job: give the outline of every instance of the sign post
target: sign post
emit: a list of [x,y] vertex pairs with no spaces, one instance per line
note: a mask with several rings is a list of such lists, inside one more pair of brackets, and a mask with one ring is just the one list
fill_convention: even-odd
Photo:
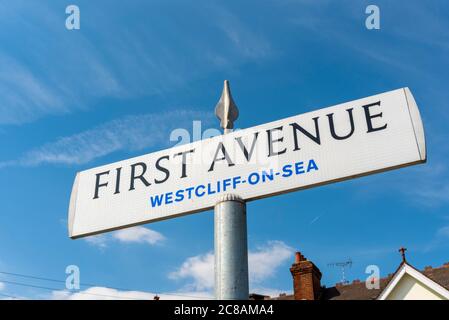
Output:
[[[215,265],[215,297],[219,300],[247,300],[249,296],[248,268],[247,230],[246,207],[246,202],[236,194],[225,194],[219,199],[214,208],[214,243]],[[228,81],[226,80],[221,98],[216,107],[216,114],[220,121],[221,126],[226,134],[232,131],[233,127],[233,122],[238,118],[238,110],[231,95]]]
[[410,90],[403,88],[298,115],[238,131],[233,131],[233,122],[238,118],[238,110],[230,94],[229,83],[225,81],[223,93],[215,110],[224,131],[222,135],[90,169],[77,173],[73,186],[69,204],[68,225],[69,236],[73,239],[177,217],[215,208],[215,264],[216,296],[220,299],[248,299],[248,262],[247,245],[246,202],[285,193],[337,182],[427,162],[424,130],[418,107]]

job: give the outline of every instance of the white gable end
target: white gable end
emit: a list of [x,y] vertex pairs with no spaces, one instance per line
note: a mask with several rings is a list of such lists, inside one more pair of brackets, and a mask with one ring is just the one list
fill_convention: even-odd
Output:
[[444,300],[445,298],[441,295],[409,275],[405,274],[400,280],[390,293],[386,299],[387,300]]
[[449,291],[424,275],[405,263],[398,271],[387,286],[383,291],[378,298],[380,300],[449,300]]

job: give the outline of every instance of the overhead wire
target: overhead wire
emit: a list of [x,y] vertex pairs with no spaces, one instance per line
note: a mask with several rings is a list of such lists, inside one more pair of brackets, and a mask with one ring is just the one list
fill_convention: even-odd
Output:
[[[52,282],[59,283],[67,283],[63,280],[33,275],[32,275],[2,271],[0,273],[8,276],[12,276],[26,278],[36,280]],[[40,289],[56,291],[62,291],[64,290],[70,292],[70,291],[64,289],[52,288],[48,287],[5,280],[0,279],[0,283],[1,282],[22,286],[27,286]],[[90,283],[80,283],[80,286],[87,287],[100,287],[122,291],[139,291],[134,289],[107,286]],[[188,295],[180,293],[163,293],[163,295],[170,296],[184,297],[189,298],[206,299],[212,299],[211,297],[192,295]],[[114,298],[126,299],[128,298],[111,295],[108,295],[91,293],[80,291],[75,291],[75,293],[84,294]],[[159,296],[160,291],[150,292],[145,291],[141,291],[141,292],[156,296]],[[130,298],[128,299],[142,300],[142,298]]]

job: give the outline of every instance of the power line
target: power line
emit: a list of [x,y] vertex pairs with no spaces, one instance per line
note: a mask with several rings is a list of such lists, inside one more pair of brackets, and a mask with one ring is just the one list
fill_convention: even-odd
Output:
[[6,297],[14,299],[17,299],[17,297],[7,294],[0,293],[0,296]]
[[[59,283],[66,283],[66,280],[55,279],[51,278],[25,274],[8,272],[4,271],[0,271],[0,274],[25,278],[52,282]],[[101,287],[123,291],[137,291],[133,289],[116,287],[99,285],[100,284],[84,283],[80,283],[80,286],[87,287],[85,286],[92,287]],[[175,296],[192,298],[207,299],[211,299],[211,297],[190,295],[173,293],[164,293],[164,295],[171,296]],[[49,290],[61,291],[61,289],[46,288]],[[143,291],[142,292],[150,294],[157,294],[157,292],[154,293]],[[109,297],[122,298],[117,296],[111,296]],[[8,283],[6,281],[0,280],[2,282]],[[84,292],[76,292],[82,294]],[[141,300],[140,298],[136,298],[137,300]],[[25,286],[27,284],[20,284]],[[91,295],[97,295],[96,293]],[[38,287],[37,285],[33,287]]]
[[[35,285],[24,283],[0,279],[0,283],[1,282],[14,285],[22,286],[34,288],[47,290],[54,291],[61,291],[61,289]],[[81,294],[97,296],[105,297],[122,299],[135,300],[142,300],[141,298],[131,297],[122,297],[111,295],[100,294],[94,293],[81,292],[77,292],[75,293]]]
[[64,283],[66,282],[62,280],[51,279],[49,278],[40,277],[29,275],[20,274],[16,273],[6,272],[0,271],[0,274],[4,274],[6,275],[22,277],[27,278],[39,280],[49,281],[53,282]]

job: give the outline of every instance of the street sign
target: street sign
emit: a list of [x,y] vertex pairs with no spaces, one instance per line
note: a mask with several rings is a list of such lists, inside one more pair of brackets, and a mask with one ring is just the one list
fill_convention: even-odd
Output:
[[223,135],[79,172],[76,176],[71,195],[69,211],[69,236],[75,238],[180,216],[196,212],[212,209],[221,195],[229,193],[236,194],[247,201],[348,179],[425,162],[426,154],[424,131],[418,108],[409,89],[404,88],[318,110]]

